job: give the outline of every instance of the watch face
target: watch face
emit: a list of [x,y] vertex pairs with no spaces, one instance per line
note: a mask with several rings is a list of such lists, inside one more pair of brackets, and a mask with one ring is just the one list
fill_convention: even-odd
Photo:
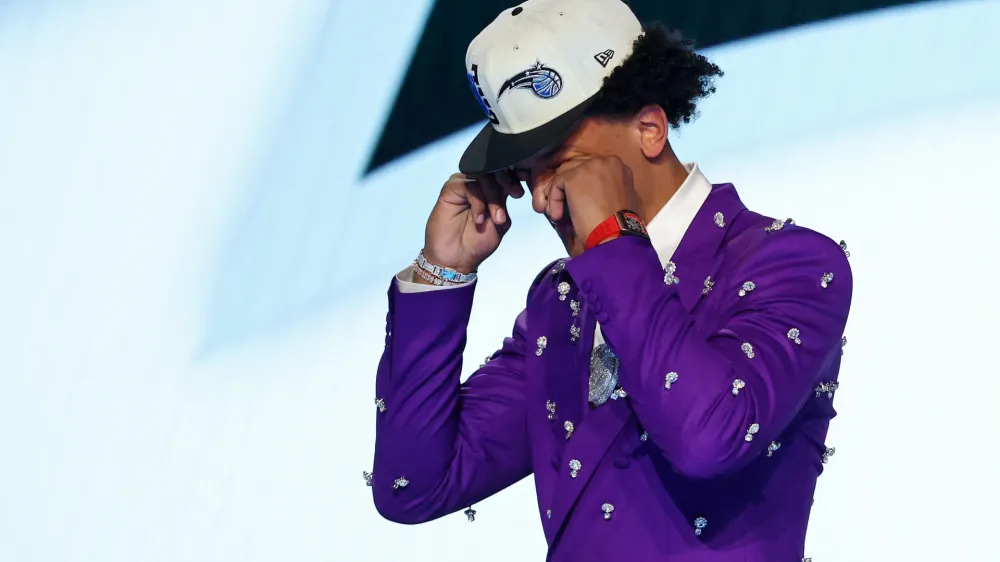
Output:
[[641,224],[634,218],[630,216],[626,215],[625,219],[626,225],[629,230],[642,232],[644,230]]
[[632,213],[622,213],[623,223],[624,229],[629,231],[634,234],[642,236],[648,236],[644,226],[637,216]]

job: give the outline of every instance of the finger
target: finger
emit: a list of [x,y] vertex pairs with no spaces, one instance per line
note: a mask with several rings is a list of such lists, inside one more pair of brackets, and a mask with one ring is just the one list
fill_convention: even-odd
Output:
[[579,155],[563,162],[555,171],[545,191],[545,213],[556,226],[570,221],[570,211],[567,190],[571,188],[568,184],[567,179],[573,169],[597,157],[589,155]]
[[[494,219],[494,223],[499,226],[509,222],[508,197],[519,198],[523,196],[525,192],[523,187],[515,172],[511,169],[505,169],[491,174],[491,178],[497,187],[497,199],[496,203],[500,209],[491,209],[491,215]],[[487,199],[491,200],[489,190],[487,190]]]
[[490,217],[495,225],[499,225],[505,223],[507,218],[506,205],[507,192],[505,188],[501,186],[500,182],[495,174],[491,174],[483,179],[480,183],[485,197]]
[[508,232],[512,224],[511,219],[508,212],[505,217],[505,221],[499,224],[494,224],[494,227],[501,238]]
[[497,173],[497,178],[501,185],[506,190],[508,195],[515,199],[519,199],[525,195],[525,189],[516,172],[512,169],[509,168]]
[[475,181],[475,179],[471,177],[464,174],[458,173],[453,173],[449,178],[444,184],[445,189],[461,186],[467,183]]
[[459,173],[454,173],[450,177],[444,184],[441,191],[441,199],[454,205],[467,206],[468,195],[466,185],[475,181],[474,179]]
[[548,191],[551,181],[547,182],[540,182],[534,185],[531,192],[532,202],[532,207],[535,212],[543,215],[546,211]]
[[494,172],[483,176],[477,176],[477,182],[481,190],[482,196],[486,206],[486,213],[492,223],[497,224],[502,223],[504,218],[505,213],[498,213],[502,208],[502,189],[494,176]]
[[467,199],[471,216],[477,225],[483,225],[487,220],[488,209],[481,179],[476,181],[466,183]]
[[501,239],[509,230],[512,223],[507,207],[507,198],[512,195],[516,182],[511,170],[501,170],[488,175],[485,180],[481,181],[485,198],[489,207],[492,220],[488,224],[493,227]]
[[551,220],[557,224],[564,222],[567,217],[566,200],[566,187],[565,180],[562,175],[557,174],[549,184],[547,191],[545,213]]

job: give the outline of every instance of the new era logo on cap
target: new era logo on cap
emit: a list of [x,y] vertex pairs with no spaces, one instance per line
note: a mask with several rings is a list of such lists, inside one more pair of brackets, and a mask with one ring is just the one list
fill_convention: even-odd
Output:
[[529,0],[514,8],[505,10],[471,42],[466,58],[469,85],[490,122],[464,154],[459,168],[465,173],[484,173],[512,166],[533,155],[555,141],[577,122],[585,110],[587,102],[601,89],[604,79],[631,54],[633,42],[642,34],[641,24],[622,0]]
[[614,55],[614,51],[612,49],[608,49],[594,56],[595,60],[603,67],[606,67]]

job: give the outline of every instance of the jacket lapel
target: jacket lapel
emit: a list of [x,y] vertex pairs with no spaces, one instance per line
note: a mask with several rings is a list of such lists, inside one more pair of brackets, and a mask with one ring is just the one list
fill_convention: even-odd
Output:
[[699,210],[685,234],[671,260],[676,264],[676,275],[681,282],[677,284],[677,290],[685,309],[689,312],[693,311],[702,298],[713,290],[715,276],[720,266],[724,256],[719,250],[729,233],[729,229],[739,214],[746,210],[732,184],[713,185],[711,193]]
[[[593,345],[595,323],[579,302],[576,288],[561,267],[555,267],[548,280],[539,285],[528,307],[529,344],[536,356],[528,359],[533,368],[528,377],[530,403],[528,407],[529,427],[533,427],[532,446],[537,470],[547,464],[557,471],[564,449],[581,425],[587,403],[587,386],[590,350]],[[537,493],[541,505],[551,506],[554,485],[539,487]],[[570,440],[566,438],[566,421],[573,423],[573,431]],[[544,470],[540,474],[552,475],[552,471]]]

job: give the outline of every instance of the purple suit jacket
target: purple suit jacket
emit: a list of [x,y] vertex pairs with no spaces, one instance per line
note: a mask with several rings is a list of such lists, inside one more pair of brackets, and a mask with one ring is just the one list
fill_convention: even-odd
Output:
[[[825,442],[842,353],[842,337],[851,302],[852,276],[844,251],[837,243],[815,232],[747,211],[732,185],[715,185],[672,257],[676,270],[666,275],[649,241],[623,237],[545,269],[528,291],[527,304],[500,350],[462,385],[459,377],[475,287],[407,294],[390,287],[386,347],[377,373],[377,437],[372,484],[376,508],[386,519],[411,525],[463,509],[534,473],[541,521],[552,561],[801,561],[814,489],[826,456]],[[619,381],[627,395],[594,408],[587,401],[589,363],[596,321],[620,361]],[[563,425],[568,419],[575,427],[569,438]],[[564,299],[558,288],[564,282],[570,286]]]

